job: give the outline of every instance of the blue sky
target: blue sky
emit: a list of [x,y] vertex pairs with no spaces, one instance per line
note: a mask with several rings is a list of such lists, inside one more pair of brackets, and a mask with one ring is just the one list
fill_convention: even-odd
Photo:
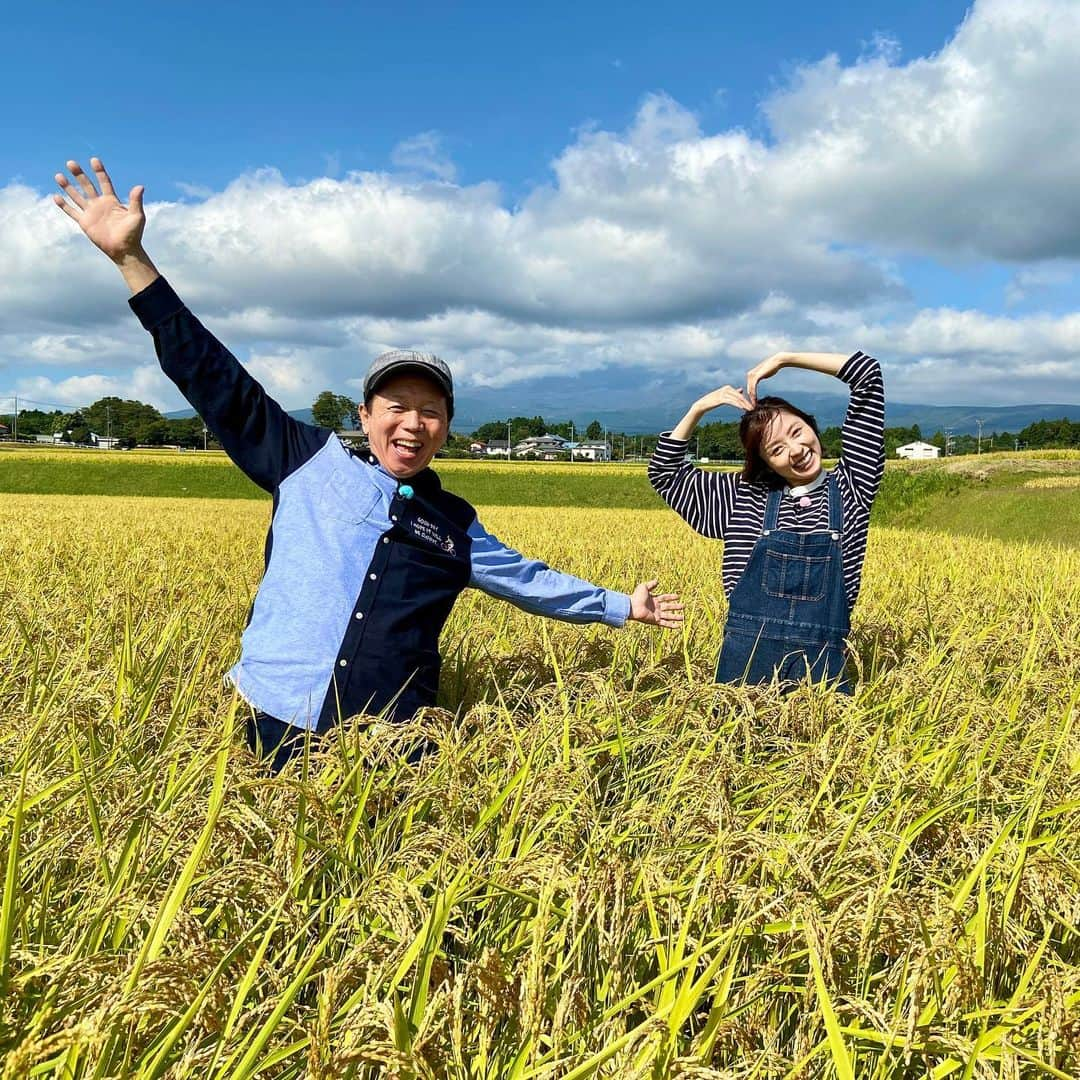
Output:
[[631,122],[645,93],[662,91],[700,115],[707,126],[760,128],[760,100],[793,66],[834,52],[849,63],[886,35],[909,57],[940,49],[968,6],[948,0],[808,4],[788,1],[756,4],[504,4],[189,4],[182,6],[107,7],[85,20],[63,19],[62,34],[54,10],[26,4],[5,18],[6,65],[0,76],[3,100],[20,104],[9,117],[3,176],[40,185],[69,154],[107,153],[113,168],[138,175],[164,198],[177,196],[176,181],[218,188],[245,171],[272,164],[292,179],[313,177],[328,169],[391,169],[393,147],[417,132],[440,131],[465,183],[496,179],[512,199],[549,178],[549,163],[582,126],[621,129]]
[[1079,91],[1080,7],[1071,0],[982,0],[972,6],[950,2],[784,3],[748,5],[493,5],[198,4],[60,14],[29,4],[7,15],[0,82],[7,132],[0,158],[0,409],[9,394],[73,405],[113,392],[176,408],[179,403],[126,310],[122,283],[46,198],[63,160],[101,155],[121,188],[144,182],[152,212],[146,246],[191,304],[289,408],[306,405],[326,385],[350,393],[371,351],[388,344],[435,347],[453,363],[463,386],[531,386],[551,375],[588,371],[590,386],[738,381],[757,355],[778,348],[868,348],[879,354],[900,400],[991,404],[1080,400],[1080,316],[1075,315],[1080,143],[1069,107]]

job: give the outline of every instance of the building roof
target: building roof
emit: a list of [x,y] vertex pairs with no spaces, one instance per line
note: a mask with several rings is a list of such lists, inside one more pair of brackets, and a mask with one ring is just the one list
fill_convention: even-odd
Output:
[[561,447],[566,445],[567,441],[562,436],[545,434],[540,436],[529,436],[519,440],[518,445],[528,444],[539,445],[557,445]]

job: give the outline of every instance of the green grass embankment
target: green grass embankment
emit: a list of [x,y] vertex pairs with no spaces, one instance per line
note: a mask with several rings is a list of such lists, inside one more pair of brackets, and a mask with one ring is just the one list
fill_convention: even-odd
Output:
[[[1080,547],[1080,461],[998,460],[970,458],[926,468],[888,473],[891,489],[883,486],[880,520],[899,527],[991,538],[1017,542],[1048,542]],[[905,502],[902,496],[906,483],[923,492],[922,497]]]
[[[1080,487],[1030,487],[1028,482],[1055,476],[1080,478],[1080,460],[1050,460],[1046,458],[968,458],[914,465],[891,464],[873,509],[873,522],[900,527],[988,536],[1006,540],[1045,541],[1074,545],[1080,542]],[[220,454],[11,450],[0,454],[0,492],[24,494],[96,495],[240,499],[264,499],[269,497]],[[664,504],[650,487],[643,466],[450,461],[435,464],[445,486],[478,506],[577,507],[599,509],[661,509]]]
[[[0,491],[9,493],[249,499],[268,497],[222,454],[29,450],[0,453]],[[643,465],[608,465],[484,462],[444,460],[435,465],[446,488],[480,506],[514,505],[626,509],[660,509],[664,504],[651,488]],[[964,479],[934,470],[889,470],[875,506],[875,519],[887,524],[925,499],[960,490]]]

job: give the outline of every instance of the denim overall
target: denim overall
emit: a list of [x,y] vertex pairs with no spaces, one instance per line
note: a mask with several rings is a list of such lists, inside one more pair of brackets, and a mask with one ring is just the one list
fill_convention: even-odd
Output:
[[844,669],[850,612],[845,594],[841,542],[843,515],[841,497],[834,474],[828,474],[829,531],[804,534],[776,529],[782,492],[777,489],[768,495],[762,534],[753,549],[748,563],[731,596],[716,678],[718,683],[769,683],[775,677],[790,690],[792,684],[808,677],[813,682],[832,682],[843,693],[853,692]]

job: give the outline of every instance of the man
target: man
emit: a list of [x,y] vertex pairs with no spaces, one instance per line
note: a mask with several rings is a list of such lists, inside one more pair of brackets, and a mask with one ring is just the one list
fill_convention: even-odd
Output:
[[131,189],[128,206],[120,203],[101,161],[92,158],[97,187],[74,160],[67,164],[74,182],[59,172],[57,204],[119,268],[133,295],[129,303],[154,340],[159,361],[238,466],[273,496],[273,512],[266,547],[266,566],[242,640],[241,658],[228,675],[253,710],[247,730],[252,749],[270,756],[274,772],[303,747],[304,731],[324,732],[341,718],[366,711],[404,720],[436,698],[439,668],[438,636],[460,591],[471,585],[535,613],[574,622],[600,621],[619,627],[629,618],[665,628],[680,624],[682,606],[674,594],[654,595],[655,582],[641,583],[630,597],[555,571],[508,548],[483,528],[469,503],[443,490],[429,464],[447,437],[455,400],[450,370],[437,356],[396,350],[376,358],[366,375],[360,417],[371,450],[353,454],[330,432],[291,419],[190,312],[154,266],[141,245],[145,222],[141,185]]

